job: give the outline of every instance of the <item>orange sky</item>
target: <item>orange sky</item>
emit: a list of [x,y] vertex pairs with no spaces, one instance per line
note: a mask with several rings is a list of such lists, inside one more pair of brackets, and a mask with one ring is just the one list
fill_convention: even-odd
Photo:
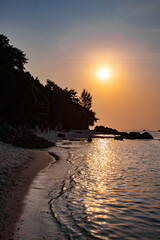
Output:
[[[160,2],[156,0],[136,0],[132,1],[126,0],[120,0],[116,1],[110,0],[93,0],[77,1],[73,0],[49,1],[38,0],[32,1],[6,0],[1,2],[0,11],[0,22],[1,34],[6,35],[10,39],[10,43],[24,51],[30,61],[26,66],[26,70],[29,70],[34,77],[38,77],[43,84],[49,79],[54,81],[62,88],[68,87],[76,90],[79,95],[85,87],[93,96],[93,109],[100,120],[97,124],[106,126],[122,130],[132,129],[136,130],[147,129],[155,130],[160,129],[160,61]],[[102,66],[111,69],[112,75],[107,81],[101,81],[97,76],[97,72]]]
[[[96,48],[87,50],[89,49],[84,44],[82,49],[73,51],[73,48],[68,46],[67,51],[65,54],[66,58],[62,57],[50,60],[48,59],[43,60],[37,64],[37,75],[41,75],[44,80],[48,78],[53,80],[62,87],[75,88],[79,95],[84,87],[93,95],[93,110],[96,112],[97,116],[100,120],[97,124],[107,126],[121,130],[132,129],[140,130],[143,129],[149,129],[156,130],[160,128],[160,112],[159,107],[160,99],[159,92],[160,88],[159,73],[159,66],[154,63],[154,58],[151,56],[147,57],[138,52],[128,50],[126,45],[124,49],[120,48],[114,49],[114,51],[103,52],[103,49],[97,50],[99,46]],[[112,74],[108,79],[102,81],[97,74],[98,70],[103,67],[109,68]],[[29,68],[31,72],[35,71],[35,63],[33,68],[33,63],[29,63]],[[45,60],[48,64],[44,65]]]

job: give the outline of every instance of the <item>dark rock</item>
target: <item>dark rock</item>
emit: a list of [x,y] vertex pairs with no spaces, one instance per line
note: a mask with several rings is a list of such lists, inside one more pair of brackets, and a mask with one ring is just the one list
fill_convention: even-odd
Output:
[[0,125],[0,140],[4,142],[5,143],[12,143],[15,137],[18,133],[17,130],[6,123],[4,123]]
[[132,132],[128,133],[124,132],[121,132],[120,134],[123,138],[128,139],[153,139],[153,137],[150,133],[146,132],[141,134],[142,133],[136,132]]
[[96,131],[105,133],[105,127],[103,126],[96,126],[94,130]]
[[65,134],[61,133],[58,133],[58,137],[60,137],[65,138]]
[[96,126],[94,130],[98,131],[99,132],[106,133],[104,134],[109,134],[118,135],[119,133],[120,132],[115,129],[110,128],[102,126]]
[[105,129],[105,133],[108,134],[118,135],[119,133],[120,132],[115,129],[110,128],[106,127]]
[[114,139],[117,140],[121,140],[122,142],[123,138],[122,136],[115,136]]
[[129,134],[126,132],[120,132],[120,136],[126,139],[130,138],[129,137]]
[[141,134],[138,132],[130,132],[128,136],[128,139],[141,139]]
[[97,126],[96,125],[95,130],[106,134],[111,134],[120,136],[120,138],[129,139],[153,139],[153,137],[150,133],[146,132],[142,133],[142,134],[139,132],[129,132],[131,133],[124,132],[120,132],[115,129],[110,128],[106,127],[106,128],[103,126]]
[[29,133],[25,133],[25,135],[17,137],[14,139],[13,144],[15,146],[27,148],[31,149],[36,148],[40,149],[47,148],[54,146],[56,145],[54,143],[47,140],[41,137],[39,137],[33,134],[28,132]]
[[144,139],[153,139],[153,137],[150,133],[146,132],[144,132],[143,134],[142,132],[141,138]]

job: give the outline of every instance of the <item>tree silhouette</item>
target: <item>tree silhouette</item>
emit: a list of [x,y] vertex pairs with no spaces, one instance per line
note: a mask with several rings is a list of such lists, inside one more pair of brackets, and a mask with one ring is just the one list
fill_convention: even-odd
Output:
[[0,66],[4,68],[12,70],[15,69],[20,70],[24,70],[24,64],[27,63],[27,59],[25,54],[20,50],[17,48],[16,48],[9,44],[9,40],[6,36],[2,35],[0,35]]
[[92,96],[84,89],[79,100],[77,93],[74,89],[69,89],[67,88],[63,89],[54,82],[48,79],[45,86],[42,85],[37,77],[35,79],[29,72],[25,72],[24,66],[27,61],[26,55],[20,50],[9,44],[9,39],[3,35],[0,35],[0,106],[0,123],[6,122],[13,126],[22,125],[29,127],[34,128],[38,125],[42,129],[50,127],[52,130],[59,121],[65,129],[85,129],[94,124],[97,120],[94,112],[90,109],[92,105]]
[[89,109],[91,109],[92,105],[92,97],[90,93],[84,89],[83,90],[80,97],[80,103],[82,107]]

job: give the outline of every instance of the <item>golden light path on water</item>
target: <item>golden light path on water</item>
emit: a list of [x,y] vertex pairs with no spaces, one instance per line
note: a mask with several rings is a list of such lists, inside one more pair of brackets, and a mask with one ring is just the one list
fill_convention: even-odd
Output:
[[[56,148],[62,159],[51,166],[40,174],[39,178],[33,184],[28,195],[28,205],[27,209],[22,217],[23,221],[20,226],[19,235],[23,234],[23,240],[35,239],[35,235],[40,237],[45,235],[47,239],[60,239],[64,240],[69,239],[88,239],[106,240],[115,239],[159,239],[160,230],[160,209],[159,205],[160,201],[160,173],[159,157],[160,155],[160,142],[155,140],[148,141],[144,140],[129,140],[117,141],[113,139],[94,139],[91,143],[84,141],[73,141],[65,143]],[[48,206],[46,203],[50,202],[50,209],[52,213],[48,215]],[[30,230],[28,233],[28,225]],[[26,238],[24,236],[25,232]]]
[[[104,139],[99,139],[98,143],[99,149],[95,148],[94,151],[88,153],[86,160],[88,166],[90,177],[91,179],[95,177],[96,174],[96,178],[92,183],[88,184],[88,182],[84,180],[84,188],[87,187],[88,189],[88,193],[87,193],[83,202],[88,216],[88,221],[92,221],[94,216],[93,217],[93,212],[96,217],[96,222],[101,225],[106,225],[106,215],[109,218],[112,213],[110,208],[106,207],[106,205],[111,203],[116,202],[116,199],[113,197],[108,200],[109,199],[103,198],[102,197],[104,192],[105,196],[110,190],[110,188],[106,189],[106,184],[104,181],[108,172],[111,174],[114,170],[113,159],[113,155],[111,158],[111,154],[109,150],[109,146],[107,147],[109,144],[109,142],[102,140]],[[92,233],[95,234],[97,230],[91,229]],[[106,239],[106,236],[105,236],[100,235],[101,239]],[[96,195],[93,199],[93,193],[96,193]],[[97,172],[101,173],[97,175]],[[102,170],[105,169],[105,171]]]
[[[150,143],[145,141],[131,141],[117,141],[110,139],[94,139],[92,143],[81,145],[80,153],[77,148],[74,153],[79,153],[72,162],[78,166],[79,172],[73,176],[74,185],[72,189],[66,194],[68,207],[72,201],[72,216],[77,225],[81,228],[83,238],[83,233],[87,239],[113,239],[118,237],[118,239],[126,239],[126,236],[130,236],[134,239],[142,237],[145,230],[147,236],[152,236],[152,230],[146,230],[148,225],[151,224],[157,234],[158,229],[156,223],[158,219],[157,213],[158,209],[157,200],[159,196],[158,190],[156,186],[158,175],[157,169],[159,169],[157,141],[152,146],[153,148],[150,152]],[[152,162],[152,171],[148,173],[151,162]],[[150,193],[152,188],[152,199]],[[136,222],[139,222],[138,228]],[[152,214],[148,212],[152,210]],[[154,167],[153,164],[153,158],[154,160]],[[153,203],[155,200],[156,204]]]

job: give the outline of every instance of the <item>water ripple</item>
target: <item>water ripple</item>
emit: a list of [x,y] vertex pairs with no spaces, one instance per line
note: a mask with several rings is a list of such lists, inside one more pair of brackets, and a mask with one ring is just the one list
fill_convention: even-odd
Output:
[[131,141],[127,140],[121,142],[110,139],[94,139],[92,143],[73,143],[74,146],[71,150],[69,161],[75,166],[76,171],[69,181],[65,181],[65,186],[61,195],[52,202],[52,209],[56,214],[57,219],[61,224],[62,230],[68,234],[70,239],[150,239],[160,239],[160,161],[160,143],[157,141]]

